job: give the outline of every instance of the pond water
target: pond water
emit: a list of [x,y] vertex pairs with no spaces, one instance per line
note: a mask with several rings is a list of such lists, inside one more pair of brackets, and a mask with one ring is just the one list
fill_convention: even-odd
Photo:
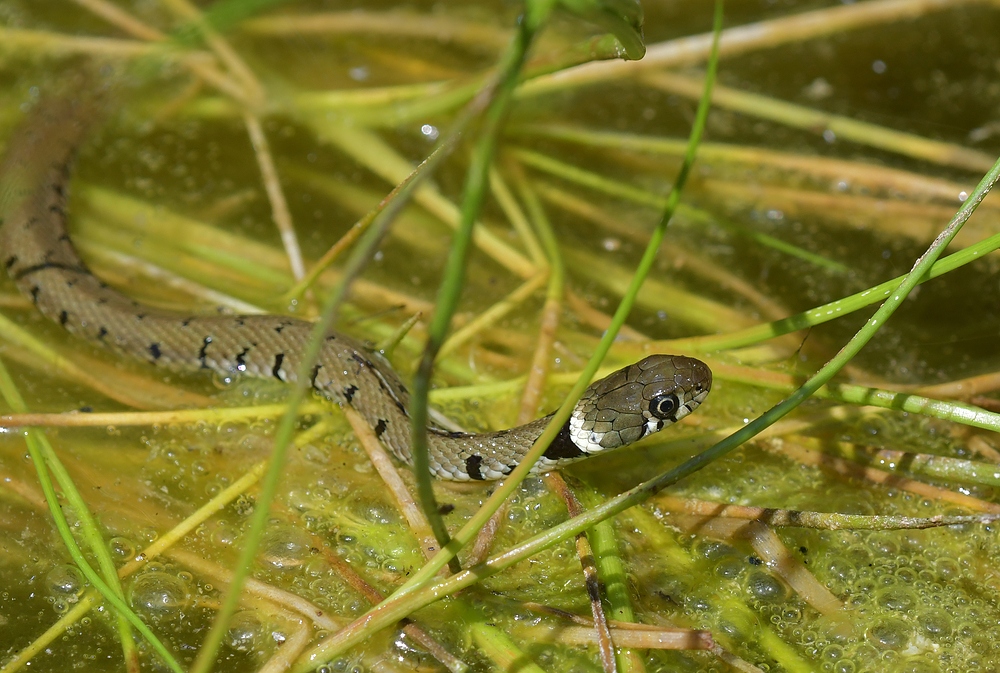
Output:
[[[137,300],[180,313],[279,313],[310,319],[342,275],[348,248],[303,291],[297,283],[445,138],[515,35],[517,3],[393,2],[202,3],[215,37],[205,40],[186,2],[48,4],[0,0],[0,147],[9,147],[48,100],[99,100],[73,168],[69,214],[72,239],[95,274]],[[918,287],[837,380],[859,386],[830,390],[748,444],[613,520],[591,537],[620,670],[971,671],[998,667],[997,492],[1000,476],[994,377],[1000,298],[996,263],[986,245],[970,262]],[[679,209],[607,365],[618,368],[654,351],[704,358],[715,370],[714,392],[695,414],[643,443],[566,469],[566,479],[588,509],[671,468],[777,404],[836,353],[873,313],[871,301],[826,305],[906,273],[990,169],[1000,147],[1000,14],[992,3],[727,2],[722,57],[704,143]],[[22,428],[40,426],[96,522],[106,561],[120,569],[123,599],[188,671],[220,607],[252,519],[287,391],[278,381],[214,374],[170,374],[66,335],[5,280],[0,288],[0,358],[33,417],[6,398],[0,456],[0,659],[4,671],[170,670],[147,641],[122,626],[65,549],[41,489]],[[432,403],[460,428],[503,429],[556,409],[599,341],[642,255],[681,161],[707,60],[712,4],[686,0],[644,4],[645,60],[582,63],[600,44],[601,22],[558,12],[536,42],[502,134],[451,332],[435,370]],[[492,670],[519,656],[548,671],[601,671],[578,549],[569,536],[456,595],[420,605],[411,622],[365,633],[361,644],[331,654],[324,644],[423,566],[422,535],[377,472],[344,414],[316,398],[303,407],[251,574],[212,670],[324,671]],[[339,313],[338,328],[387,352],[405,382],[416,369],[448,256],[480,120],[476,120],[380,242]],[[551,483],[532,475],[502,510],[495,538],[459,555],[463,568],[566,521],[568,510]],[[495,488],[493,483],[434,483],[448,529],[457,532]],[[956,254],[1000,231],[1000,199],[989,195],[948,249]],[[659,649],[649,633],[675,627],[706,630],[718,649]],[[86,518],[64,494],[67,524],[92,565]],[[793,323],[753,328],[816,308]],[[291,224],[295,245],[274,222]]]

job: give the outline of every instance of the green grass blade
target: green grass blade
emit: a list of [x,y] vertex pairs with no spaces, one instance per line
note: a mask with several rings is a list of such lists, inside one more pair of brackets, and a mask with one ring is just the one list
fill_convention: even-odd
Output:
[[[653,264],[659,245],[665,234],[666,226],[677,204],[705,126],[718,57],[717,40],[710,60],[704,93],[692,129],[685,161],[672,190],[663,216],[653,235],[634,276],[630,290],[621,301],[610,326],[587,366],[549,425],[517,468],[480,508],[446,546],[405,584],[387,599],[304,656],[300,665],[293,669],[297,673],[304,673],[360,642],[375,629],[384,627],[407,615],[418,605],[425,605],[434,600],[431,596],[435,589],[454,586],[456,582],[465,582],[467,586],[477,581],[484,566],[477,566],[474,572],[464,571],[437,585],[424,587],[475,535],[496,510],[517,488],[568,418],[577,400],[583,392],[612,344],[618,331],[627,318],[638,290]],[[723,0],[717,0],[714,27],[716,37],[721,29]],[[546,547],[558,541],[544,533],[531,540],[542,539]],[[581,532],[609,514],[599,519],[588,519],[587,525],[576,529],[571,535]],[[577,517],[555,528],[563,531],[582,517]]]
[[[455,231],[428,331],[428,339],[413,382],[410,407],[411,427],[411,448],[419,498],[425,514],[440,545],[445,548],[450,539],[437,505],[432,486],[427,443],[428,397],[435,358],[445,339],[464,284],[465,269],[474,226],[489,186],[489,172],[500,131],[508,110],[521,68],[529,50],[537,24],[531,20],[523,20],[498,72],[498,81],[493,99],[487,111],[481,137],[474,148],[472,161],[467,173],[459,226]],[[457,570],[453,555],[448,561]]]
[[[682,350],[707,352],[745,347],[779,336],[825,323],[876,303],[888,297],[900,287],[906,276],[900,276],[858,293],[783,319],[724,334],[671,340],[662,344],[669,343],[671,348]],[[979,259],[1000,248],[1000,233],[994,235],[937,261],[916,282],[920,284],[945,274]]]
[[[97,528],[96,523],[65,469],[41,432],[30,428],[26,433],[25,440],[56,527],[72,559],[87,579],[116,611],[119,616],[133,626],[150,644],[172,671],[182,673],[183,669],[170,652],[124,601],[122,588],[118,580],[117,571]],[[49,469],[56,476],[65,497],[80,519],[85,538],[99,562],[100,569],[107,579],[103,579],[92,567],[77,544],[60,504],[49,474]],[[20,414],[26,412],[27,408],[4,364],[0,360],[0,392],[9,406]],[[135,658],[134,648],[123,643],[125,638],[131,644],[131,634],[128,629],[119,626],[126,658]]]

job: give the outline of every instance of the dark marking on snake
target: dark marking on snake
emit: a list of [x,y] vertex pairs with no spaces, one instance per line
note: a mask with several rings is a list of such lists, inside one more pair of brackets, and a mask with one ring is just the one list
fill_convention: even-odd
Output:
[[278,352],[275,356],[274,363],[272,369],[272,375],[280,381],[284,381],[281,372],[281,368],[284,358],[284,352]]
[[387,428],[387,423],[385,419],[379,418],[376,424],[373,429],[374,433],[376,437],[380,438]]
[[207,363],[207,350],[209,346],[212,342],[212,336],[206,336],[200,349],[198,355],[198,359],[200,363],[200,367],[204,369],[208,369],[210,367]]
[[[44,270],[55,269],[82,274],[89,274],[88,270],[75,265],[71,265],[55,262],[46,262],[37,264],[18,270],[11,278],[16,282],[30,275]],[[13,263],[8,259],[8,271]],[[16,261],[17,257],[15,255],[12,259]]]
[[471,479],[480,481],[484,480],[481,470],[483,459],[480,455],[472,454],[465,459],[465,464],[466,470]]
[[570,435],[569,426],[568,421],[561,429],[550,445],[543,454],[545,458],[555,461],[563,459],[574,459],[579,458],[587,454],[574,443]]
[[246,367],[245,357],[252,347],[245,347],[242,351],[235,356],[235,360],[237,367],[239,371],[244,371]]

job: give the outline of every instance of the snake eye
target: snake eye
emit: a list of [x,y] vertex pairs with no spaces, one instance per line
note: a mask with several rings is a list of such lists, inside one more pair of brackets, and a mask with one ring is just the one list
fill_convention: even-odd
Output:
[[677,396],[673,393],[655,396],[649,403],[649,410],[652,415],[659,419],[671,419],[677,411],[679,406],[679,402]]

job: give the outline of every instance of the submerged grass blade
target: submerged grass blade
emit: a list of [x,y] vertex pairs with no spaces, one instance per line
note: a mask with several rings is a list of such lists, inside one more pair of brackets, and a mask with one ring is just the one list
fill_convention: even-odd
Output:
[[[920,202],[931,200],[955,206],[961,203],[960,193],[972,185],[876,164],[870,161],[845,159],[741,144],[705,142],[699,152],[699,162],[723,166],[732,166],[766,175],[783,174],[808,177],[811,183],[835,186],[847,175],[851,176],[851,186],[875,194],[888,194],[895,198]],[[678,138],[612,131],[605,131],[568,124],[539,124],[512,125],[509,134],[551,139],[589,148],[607,149],[655,157],[678,157],[683,155],[685,142]],[[987,200],[980,206],[997,209],[1000,203]]]
[[[662,341],[652,344],[655,349],[664,347],[695,352],[707,352],[739,348],[828,322],[883,300],[897,290],[908,276],[900,276],[863,291],[786,318],[725,334]],[[945,274],[972,262],[1000,248],[1000,234],[996,234],[984,240],[938,260],[915,281],[920,284]]]
[[[667,204],[665,198],[655,193],[593,173],[535,151],[526,149],[511,150],[512,155],[530,166],[579,185],[598,190],[603,193],[639,204],[661,209]],[[819,267],[842,273],[848,269],[842,264],[769,235],[721,218],[716,218],[699,209],[683,205],[678,207],[678,213],[688,219],[707,224],[717,224],[726,228],[735,234],[753,241],[762,246],[771,248]]]
[[517,423],[526,423],[537,415],[543,390],[547,381],[552,360],[551,354],[565,300],[565,263],[552,225],[536,192],[528,183],[526,177],[517,165],[513,164],[511,168],[520,196],[526,207],[536,230],[550,271],[545,303],[542,310],[538,339],[521,401]]
[[873,484],[886,485],[896,489],[913,493],[921,497],[945,503],[950,503],[973,511],[994,514],[1000,513],[1000,505],[968,495],[960,490],[952,490],[932,485],[920,480],[904,477],[896,473],[868,466],[860,462],[834,456],[819,450],[821,445],[813,439],[807,437],[787,438],[777,450],[803,465],[820,468],[827,472],[849,479],[861,479]]
[[[728,87],[717,87],[713,100],[720,108],[729,109],[809,132],[832,133],[834,137],[866,145],[870,147],[896,153],[907,157],[971,171],[986,171],[992,164],[992,157],[986,153],[949,143],[931,140],[915,135],[782,101],[773,98]],[[656,73],[642,76],[642,81],[654,88],[690,98],[696,98],[701,88],[698,79],[671,73]]]
[[[919,414],[1000,433],[1000,414],[960,401],[934,399],[917,394],[849,384],[830,383],[815,392],[817,398]],[[789,374],[750,367],[737,366],[719,362],[709,361],[717,378],[768,389],[789,392],[795,390],[797,378]]]
[[[83,413],[76,411],[57,413],[21,413],[0,415],[0,426],[9,428],[16,427],[80,427],[168,425],[203,423],[219,424],[280,416],[287,408],[285,404],[274,404],[240,407],[140,412],[107,412]],[[329,406],[319,402],[303,404],[298,411],[302,415],[324,412]]]
[[532,661],[529,656],[516,645],[503,631],[492,625],[482,622],[471,625],[471,634],[474,642],[493,663],[498,670],[510,673],[545,673],[545,671]]

